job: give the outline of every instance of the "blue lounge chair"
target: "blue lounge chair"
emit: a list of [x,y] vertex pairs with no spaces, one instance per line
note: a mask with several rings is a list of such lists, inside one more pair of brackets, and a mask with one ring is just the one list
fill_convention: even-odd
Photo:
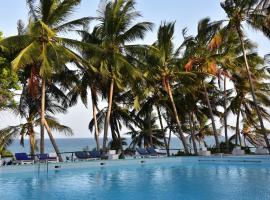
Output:
[[90,152],[84,151],[78,151],[80,152],[75,152],[75,155],[78,160],[86,160],[93,159],[93,157],[88,153]]
[[141,157],[150,157],[151,156],[147,150],[142,148],[137,148],[136,150]]
[[156,151],[154,147],[147,147],[146,149],[151,156],[164,156],[167,154],[165,153],[160,153]]
[[94,151],[91,151],[89,152],[92,158],[99,159],[101,158],[101,154],[100,151],[92,150]]
[[43,154],[38,154],[37,156],[39,160],[39,162],[58,162],[58,158],[56,157],[52,157],[48,155],[50,154],[45,153]]
[[158,154],[154,148],[155,147],[147,147],[146,149],[148,153],[152,156],[158,156]]
[[16,159],[15,163],[20,164],[33,164],[34,162],[34,160],[29,157],[26,153],[15,153],[15,159]]

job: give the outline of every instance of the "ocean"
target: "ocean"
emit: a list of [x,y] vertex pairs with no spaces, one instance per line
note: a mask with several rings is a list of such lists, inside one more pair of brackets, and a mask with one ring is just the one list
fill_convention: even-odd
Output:
[[[61,153],[63,153],[63,158],[66,159],[66,156],[70,158],[71,154],[69,153],[64,153],[65,152],[73,152],[85,150],[85,149],[90,150],[94,149],[96,147],[95,140],[92,138],[55,138],[56,142]],[[25,139],[24,146],[21,146],[19,140],[14,140],[14,141],[7,149],[11,151],[13,154],[17,152],[23,152],[30,153],[29,139]],[[183,149],[182,143],[178,138],[174,137],[171,138],[170,148],[170,152],[173,154],[177,153],[179,149]],[[54,149],[49,139],[45,139],[45,152],[48,153],[54,152]],[[214,145],[214,138],[212,137],[208,137],[205,139],[209,147]],[[127,145],[131,143],[131,138],[126,138]],[[100,143],[102,146],[102,139],[100,139]],[[198,148],[202,147],[197,143]],[[222,139],[224,138],[220,137],[220,141],[224,140]],[[39,141],[37,141],[37,146],[39,146]],[[128,147],[129,146],[124,146],[124,149]],[[37,153],[40,151],[36,151]]]
[[[95,140],[92,138],[55,138],[56,142],[60,150],[60,152],[71,152],[80,151],[86,149],[92,150],[92,149],[96,147]],[[7,149],[11,151],[12,153],[19,152],[24,152],[29,153],[30,149],[29,144],[29,140],[25,139],[24,143],[24,147],[20,145],[20,141],[18,140],[14,140],[14,141]],[[172,138],[170,148],[173,149],[178,149],[182,148],[182,146],[181,141],[177,138]],[[45,139],[45,152],[54,152],[54,150],[51,144],[49,139]],[[130,138],[126,138],[126,142],[129,144],[132,140]],[[100,140],[100,144],[102,144],[102,140]],[[37,141],[38,143],[37,145],[39,146],[39,141]],[[124,146],[125,149],[128,146]]]

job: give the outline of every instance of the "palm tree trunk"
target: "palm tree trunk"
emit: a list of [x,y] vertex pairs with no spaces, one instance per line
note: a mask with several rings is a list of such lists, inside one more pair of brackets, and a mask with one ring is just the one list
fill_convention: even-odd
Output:
[[239,136],[239,145],[242,146],[241,134],[239,130],[238,138]]
[[[43,127],[45,127],[47,131],[51,142],[54,148],[57,155],[58,155],[60,163],[61,162],[63,162],[63,160],[61,156],[60,152],[53,137],[50,129],[45,118],[45,97],[46,93],[45,92],[46,88],[46,84],[44,79],[42,79],[42,86],[41,103],[41,125],[42,123]],[[42,136],[44,137],[44,135]],[[44,140],[44,138],[42,139]],[[42,147],[44,148],[44,146]],[[44,149],[42,150],[44,151]]]
[[193,142],[193,147],[195,155],[198,155],[197,147],[195,139],[195,130],[194,121],[194,117],[193,112],[190,112],[189,115],[189,121],[191,134],[192,144]]
[[149,135],[149,138],[150,146],[153,147],[153,144],[152,131],[151,116],[151,108],[147,114],[148,127],[149,133],[148,131]]
[[181,128],[181,123],[179,119],[177,110],[175,104],[172,93],[170,85],[168,81],[169,80],[166,80],[167,92],[169,96],[170,101],[172,105],[173,110],[175,119],[176,121],[179,132],[180,138],[181,140],[186,154],[189,154],[189,150],[187,145],[186,138],[185,138]]
[[245,65],[248,76],[251,92],[252,96],[255,106],[256,113],[257,113],[261,128],[261,131],[264,137],[265,142],[267,146],[269,154],[270,154],[270,145],[266,130],[264,124],[261,114],[258,107],[258,103],[256,97],[252,80],[250,69],[246,54],[243,38],[242,32],[241,31],[239,26],[237,29],[237,30],[239,38],[241,43],[242,51],[244,57]]
[[45,151],[45,147],[44,134],[44,126],[42,123],[40,126],[40,152],[42,155]]
[[238,141],[239,129],[240,113],[240,106],[237,113],[236,127],[235,138],[235,145],[238,145]]
[[60,152],[56,143],[55,139],[54,139],[50,128],[45,118],[44,125],[45,127],[49,136],[51,142],[58,157],[60,162],[63,162],[63,160]]
[[227,124],[227,96],[226,81],[226,77],[224,74],[224,106],[223,104],[224,110],[224,123],[225,139],[226,147],[226,151],[229,152],[229,143],[228,139]]
[[109,94],[108,103],[108,110],[106,116],[104,127],[104,131],[103,146],[103,154],[105,154],[107,150],[108,131],[110,121],[110,117],[112,108],[112,103],[114,87],[114,78],[112,78],[111,81]]
[[40,153],[43,154],[44,154],[45,150],[44,133],[44,125],[43,121],[45,114],[45,95],[42,94],[45,94],[46,84],[45,86],[45,81],[46,80],[42,79],[42,91],[41,108],[41,116],[40,133]]
[[[119,132],[117,130],[117,134],[119,143],[120,150],[122,154],[123,151],[123,145],[121,136]],[[119,153],[119,151],[116,152]]]
[[170,155],[170,150],[171,136],[171,128],[169,131],[168,143],[168,147],[169,153],[168,155]]
[[209,110],[211,118],[212,126],[214,134],[215,141],[217,150],[220,152],[220,146],[218,136],[216,127],[213,113],[211,104],[210,103],[210,102],[207,90],[206,89],[205,83],[203,83],[203,85],[205,96]]
[[35,139],[35,135],[33,126],[32,122],[29,123],[31,124],[30,127],[29,136],[30,152],[31,158],[34,159],[35,157],[35,141],[36,143]]
[[245,147],[247,147],[246,140],[245,134],[244,136],[243,134],[244,146]]
[[93,101],[92,100],[93,115],[95,130],[95,138],[97,151],[101,150],[100,149],[99,140],[99,133],[97,121],[96,114],[96,107]]
[[169,149],[166,136],[166,133],[165,133],[162,121],[160,110],[159,106],[156,106],[158,114],[160,124],[161,130],[163,134],[165,147],[166,148],[167,156],[171,156],[169,154]]

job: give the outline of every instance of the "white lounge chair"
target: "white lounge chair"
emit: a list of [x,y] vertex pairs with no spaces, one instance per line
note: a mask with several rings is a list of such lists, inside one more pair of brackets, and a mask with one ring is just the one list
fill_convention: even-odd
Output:
[[55,153],[49,153],[49,158],[48,162],[55,163],[59,162],[59,158],[57,154]]
[[206,149],[208,148],[204,147],[203,147],[199,150],[198,155],[201,156],[210,156],[211,154],[211,152]]
[[264,155],[269,153],[267,149],[262,146],[260,146],[256,148],[255,153],[256,154],[260,155]]
[[240,149],[242,148],[240,147],[235,147],[232,152],[232,155],[245,155],[245,151]]
[[114,159],[119,159],[119,154],[116,154],[116,150],[109,150],[108,155],[107,153],[108,159],[109,159],[116,160]]

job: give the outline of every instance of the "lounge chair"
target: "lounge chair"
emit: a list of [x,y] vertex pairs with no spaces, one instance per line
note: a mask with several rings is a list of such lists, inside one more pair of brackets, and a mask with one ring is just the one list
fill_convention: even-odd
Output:
[[29,157],[26,153],[15,153],[15,160],[16,158],[15,163],[18,164],[33,164],[34,162],[34,160]]
[[115,160],[113,159],[119,159],[119,154],[116,154],[116,150],[109,150],[108,155],[107,153],[108,159],[112,160],[111,159]]
[[90,152],[85,151],[81,151],[79,152],[75,152],[75,155],[78,160],[89,160],[94,158],[88,153]]
[[[156,157],[159,155],[155,154],[151,155],[146,149],[142,148],[137,148],[136,150],[140,157],[146,157],[144,158],[151,157]],[[137,157],[136,155],[135,157]]]
[[256,148],[255,153],[255,154],[260,155],[265,155],[269,153],[267,149],[262,146],[260,146]]
[[211,152],[206,149],[208,148],[203,147],[199,150],[198,155],[201,156],[210,156],[211,154]]
[[157,152],[155,148],[153,147],[147,147],[146,149],[150,156],[154,156],[152,157],[159,156],[157,157],[161,156],[165,156],[166,154],[167,153],[163,153]]
[[91,157],[95,159],[101,159],[101,155],[100,151],[92,150],[94,151],[91,151],[89,152]]
[[245,151],[240,149],[242,148],[240,147],[235,147],[232,152],[232,155],[245,155]]
[[57,155],[53,154],[54,155],[50,155],[46,153],[44,154],[38,154],[37,156],[39,160],[39,162],[58,162],[58,158]]

